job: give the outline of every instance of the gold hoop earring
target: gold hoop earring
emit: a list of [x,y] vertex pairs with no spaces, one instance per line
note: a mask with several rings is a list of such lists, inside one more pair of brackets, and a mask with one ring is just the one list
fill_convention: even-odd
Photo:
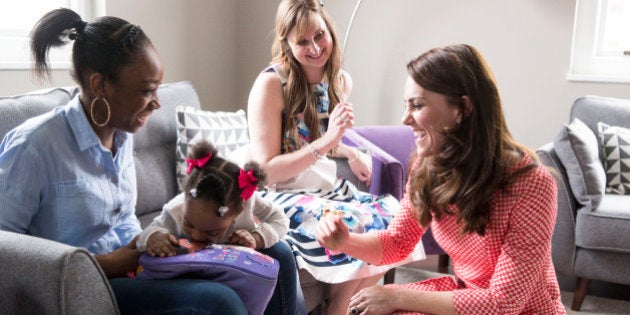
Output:
[[[110,119],[111,115],[110,105],[106,99],[102,97],[95,97],[91,103],[90,110],[90,114],[92,121],[95,125],[99,127],[103,127],[107,125]],[[107,110],[107,117],[104,123],[98,123],[95,118],[94,114],[94,110],[95,104],[97,100],[101,100],[105,103]]]

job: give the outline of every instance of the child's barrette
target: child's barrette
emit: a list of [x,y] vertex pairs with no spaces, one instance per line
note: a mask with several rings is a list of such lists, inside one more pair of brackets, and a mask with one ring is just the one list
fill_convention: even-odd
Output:
[[198,192],[197,188],[194,188],[190,190],[189,193],[193,198],[196,198],[198,196]]
[[258,180],[253,173],[253,170],[248,170],[247,172],[240,168],[240,173],[238,177],[238,184],[241,191],[240,195],[241,199],[246,200],[250,199],[253,194],[257,189]]
[[187,174],[190,174],[195,167],[200,168],[204,167],[207,162],[213,157],[212,152],[209,153],[209,154],[203,157],[196,159],[185,159],[185,162],[188,163]]
[[228,211],[229,210],[227,206],[221,206],[218,208],[218,212],[221,217],[225,215]]

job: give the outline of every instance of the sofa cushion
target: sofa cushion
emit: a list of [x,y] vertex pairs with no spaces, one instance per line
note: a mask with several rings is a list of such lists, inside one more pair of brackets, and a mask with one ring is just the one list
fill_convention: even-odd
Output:
[[599,157],[599,150],[597,138],[591,129],[578,118],[574,118],[570,124],[564,126],[556,136],[554,140],[554,146],[559,159],[566,169],[571,189],[577,201],[581,204],[592,209],[597,208],[604,194],[606,182],[606,177],[603,166]]
[[60,87],[40,90],[25,94],[14,96],[0,97],[0,112],[3,112],[0,116],[0,139],[2,139],[6,133],[29,118],[48,112],[57,106],[64,105],[70,101],[78,92],[78,89],[69,87],[67,88]]
[[248,127],[245,113],[242,109],[235,112],[211,112],[185,106],[181,106],[176,109],[177,125],[177,144],[176,148],[177,160],[177,180],[181,187],[185,176],[187,167],[185,161],[185,157],[189,147],[199,140],[206,140],[213,144],[217,149],[220,156],[226,158],[235,150],[249,143]]
[[597,209],[591,211],[583,210],[578,211],[576,222],[576,246],[594,250],[600,250],[617,252],[630,254],[630,234],[627,229],[630,224],[630,196],[606,194]]
[[161,211],[162,206],[177,194],[177,187],[175,165],[175,150],[177,135],[175,116],[177,106],[184,105],[194,108],[200,108],[199,98],[191,82],[182,81],[182,82],[164,84],[159,87],[158,94],[161,108],[153,112],[146,126],[138,130],[134,136],[134,154],[136,169],[138,196],[136,214],[140,220],[143,227],[156,215]]
[[603,148],[606,177],[606,193],[624,195],[630,195],[630,129],[617,126],[612,126],[599,121],[598,126],[599,139]]

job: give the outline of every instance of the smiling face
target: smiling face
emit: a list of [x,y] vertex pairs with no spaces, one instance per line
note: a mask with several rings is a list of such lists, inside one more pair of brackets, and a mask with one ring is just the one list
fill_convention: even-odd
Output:
[[304,26],[303,34],[298,34],[298,28],[294,27],[288,34],[287,39],[293,55],[305,71],[322,71],[331,54],[333,47],[333,41],[329,31],[323,18],[317,14],[310,14],[308,21],[308,25]]
[[114,82],[107,80],[105,83],[105,97],[110,104],[111,114],[111,120],[107,126],[133,133],[146,124],[152,112],[160,107],[157,95],[157,90],[163,78],[163,70],[161,60],[153,45],[148,45],[138,51],[135,61],[130,65],[121,67],[117,75],[118,79]]
[[452,129],[461,119],[461,114],[458,107],[448,103],[447,96],[424,89],[409,76],[406,81],[404,94],[405,112],[402,118],[402,123],[411,127],[414,133],[417,152],[418,156],[425,157],[438,154],[446,141],[445,130]]
[[199,198],[186,198],[183,227],[184,232],[194,241],[203,242],[216,243],[222,240],[230,227],[236,219],[235,211],[229,211],[223,216],[219,216],[218,210],[219,206],[216,202]]

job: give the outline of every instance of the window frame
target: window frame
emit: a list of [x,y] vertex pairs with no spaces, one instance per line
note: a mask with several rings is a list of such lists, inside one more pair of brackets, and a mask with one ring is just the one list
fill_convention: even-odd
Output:
[[577,0],[576,5],[570,67],[566,80],[573,81],[602,82],[621,83],[630,83],[630,55],[612,56],[608,56],[598,55],[599,46],[601,43],[600,34],[606,18],[604,10],[608,0]]
[[[33,68],[33,61],[31,60],[30,45],[30,30],[18,29],[20,30],[0,28],[0,70],[29,70]],[[96,17],[101,16],[105,14],[105,0],[66,0],[66,7],[71,9],[76,12],[86,21],[91,21]],[[71,51],[72,45],[68,44],[61,47],[56,47],[50,50],[48,55],[51,69],[71,69]]]

